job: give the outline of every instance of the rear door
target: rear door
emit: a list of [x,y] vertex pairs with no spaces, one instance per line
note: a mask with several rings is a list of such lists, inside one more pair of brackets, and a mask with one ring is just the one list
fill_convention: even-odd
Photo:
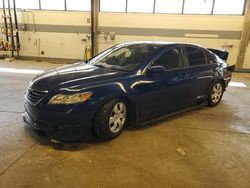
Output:
[[149,72],[145,74],[143,80],[142,80],[139,88],[141,95],[141,109],[143,119],[151,118],[153,116],[164,114],[168,112],[174,111],[182,106],[186,103],[186,97],[185,97],[187,89],[186,68],[185,62],[183,60],[183,55],[181,48],[177,47],[172,48],[167,50],[161,56],[157,58],[151,66],[152,67],[156,66],[160,66],[164,68],[163,71],[157,72]]
[[216,68],[216,64],[210,59],[208,57],[205,51],[201,48],[194,46],[184,46],[184,51],[188,65],[188,70],[187,74],[188,78],[188,99],[190,103],[194,103],[200,100],[202,100],[206,99],[209,87],[211,85],[214,73],[214,69]]

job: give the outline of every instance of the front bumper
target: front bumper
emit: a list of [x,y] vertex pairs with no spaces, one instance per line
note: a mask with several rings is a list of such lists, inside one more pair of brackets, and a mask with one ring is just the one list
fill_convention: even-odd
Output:
[[62,142],[76,142],[81,140],[91,134],[91,125],[92,119],[94,112],[94,110],[90,108],[86,108],[86,106],[81,105],[72,107],[72,109],[65,111],[58,112],[51,109],[42,109],[38,106],[30,104],[29,102],[25,102],[25,111],[23,114],[23,119],[26,124],[34,130],[45,133],[50,139],[56,140]]

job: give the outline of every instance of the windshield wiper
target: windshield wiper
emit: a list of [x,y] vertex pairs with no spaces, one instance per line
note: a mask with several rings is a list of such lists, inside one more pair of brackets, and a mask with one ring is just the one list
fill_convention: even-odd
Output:
[[96,66],[102,68],[107,68],[109,67],[99,64],[100,65],[95,64],[94,66]]
[[104,68],[111,69],[112,66],[106,63],[100,62],[93,65],[99,67],[101,68]]
[[102,68],[114,70],[118,70],[112,67],[113,66],[108,66],[102,65],[98,64],[100,65],[94,65],[101,68]]
[[[97,67],[109,69],[117,71],[128,72],[126,70],[122,70],[118,68],[116,68],[112,66],[105,66],[105,64],[96,64],[93,66],[97,66]],[[107,65],[108,65],[108,64],[107,63]]]

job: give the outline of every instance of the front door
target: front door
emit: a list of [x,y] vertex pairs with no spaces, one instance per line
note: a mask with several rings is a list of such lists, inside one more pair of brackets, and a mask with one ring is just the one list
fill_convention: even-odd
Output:
[[[186,68],[185,64],[183,60],[182,52],[180,48],[170,48],[162,55],[157,59],[154,62],[148,70],[143,77],[140,82],[139,90],[141,98],[141,114],[142,120],[144,120],[160,115],[170,112],[172,112],[185,105],[186,101],[186,96],[185,98],[187,87]],[[162,69],[157,69],[157,67],[162,67]]]

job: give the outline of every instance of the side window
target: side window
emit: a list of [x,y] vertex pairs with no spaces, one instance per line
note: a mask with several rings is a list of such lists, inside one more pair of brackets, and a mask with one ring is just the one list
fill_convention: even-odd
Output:
[[185,48],[186,50],[189,66],[194,66],[205,65],[207,63],[206,60],[205,54],[204,51],[198,48],[192,47],[187,47]]
[[182,56],[181,53],[180,49],[176,48],[172,49],[164,54],[158,59],[155,61],[154,65],[163,66],[166,70],[175,69],[183,68]]

